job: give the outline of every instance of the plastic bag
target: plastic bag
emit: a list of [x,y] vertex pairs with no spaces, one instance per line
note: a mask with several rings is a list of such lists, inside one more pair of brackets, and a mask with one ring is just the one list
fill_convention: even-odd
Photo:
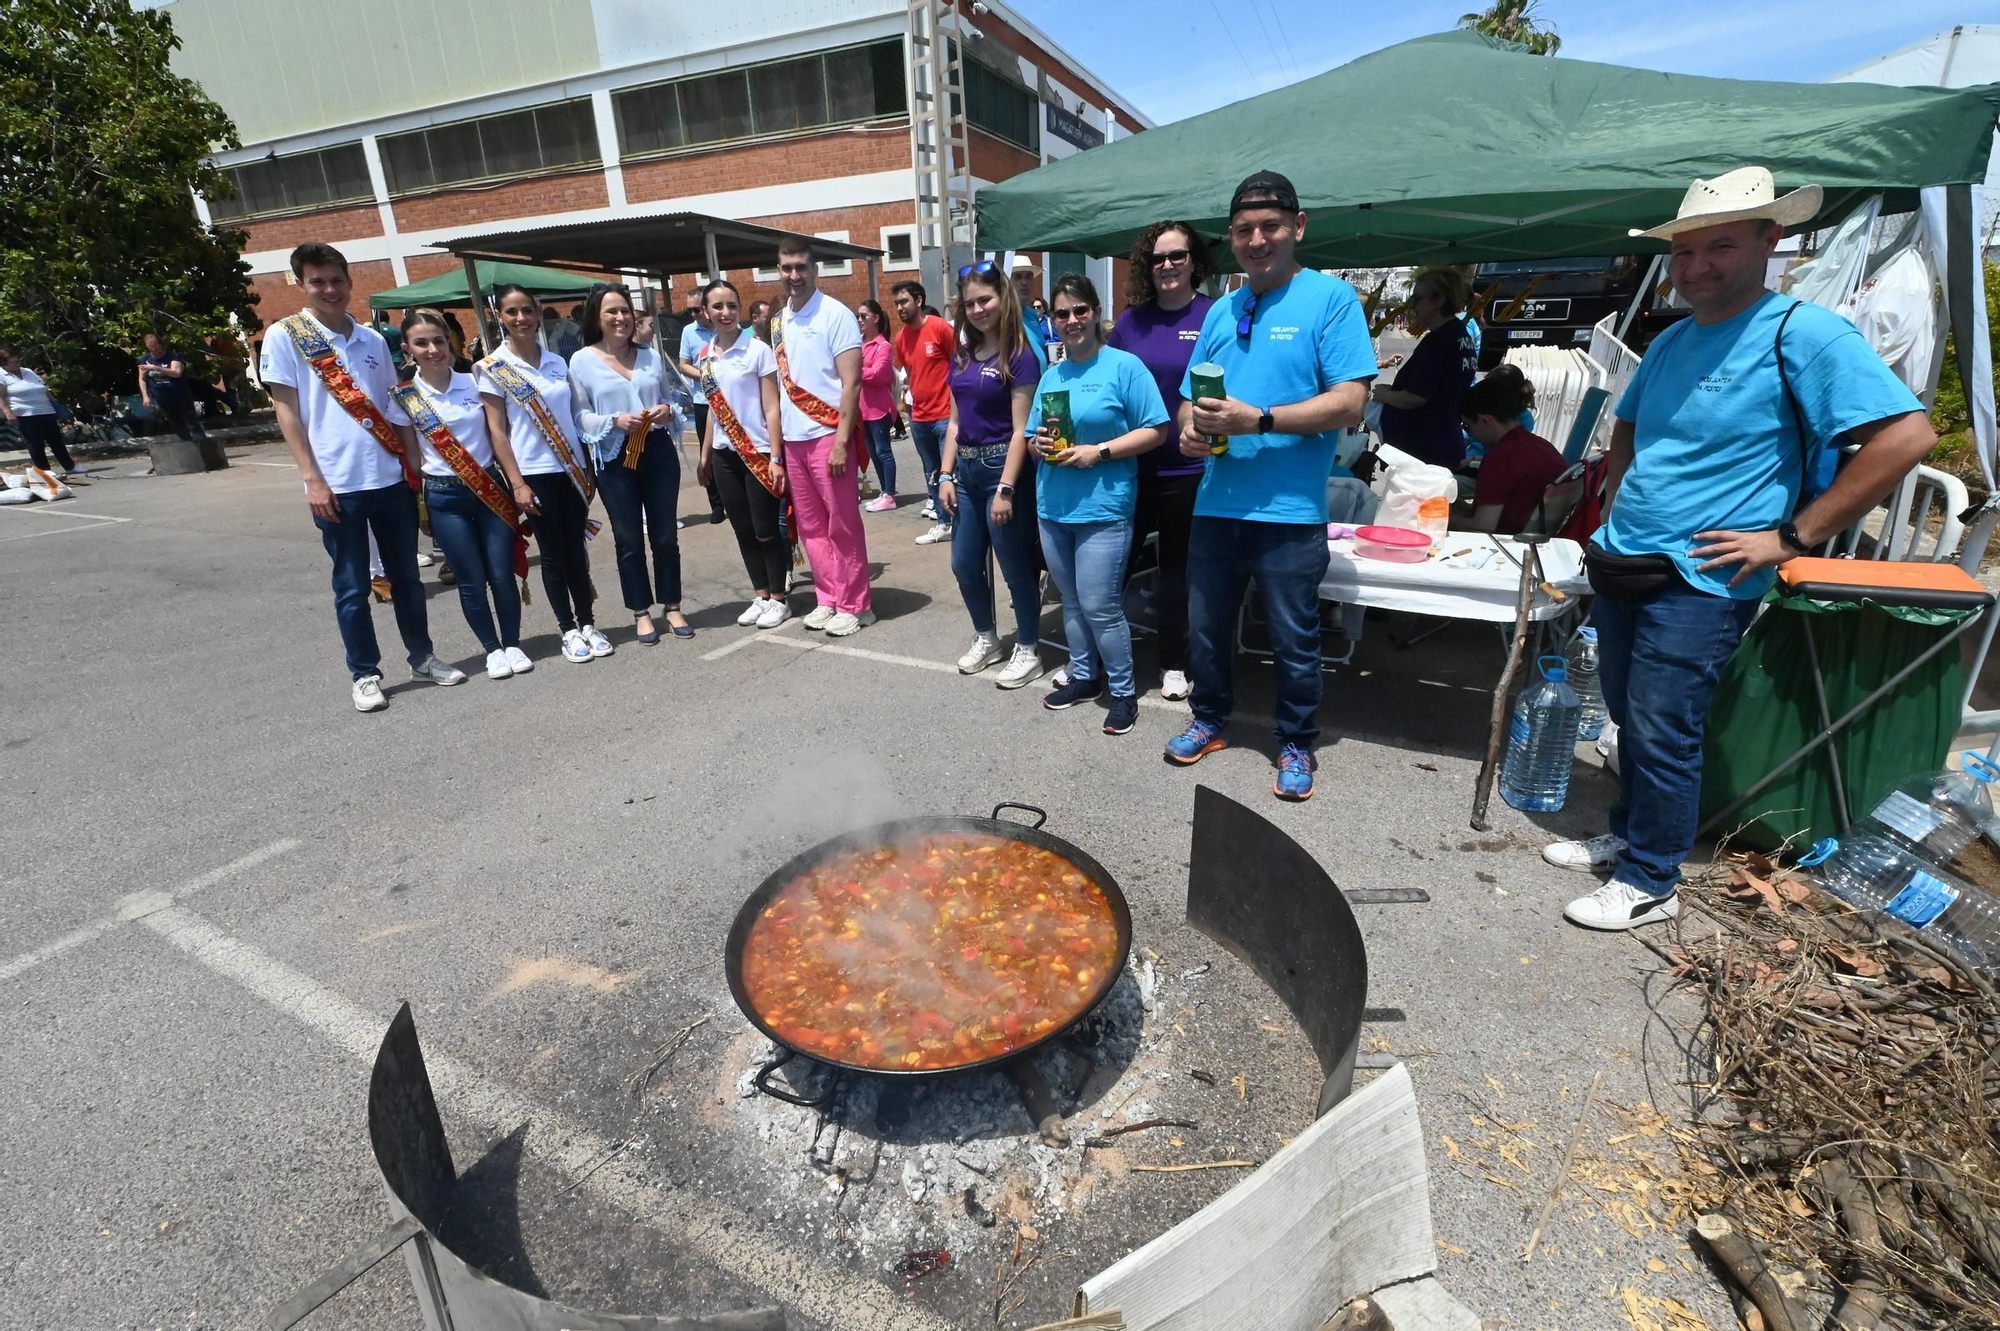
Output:
[[1390,470],[1384,494],[1374,519],[1377,524],[1421,531],[1437,539],[1443,538],[1449,529],[1450,506],[1456,500],[1458,491],[1457,479],[1448,469],[1431,464],[1405,463]]
[[[73,490],[52,474],[37,467],[30,466],[23,473],[0,473],[0,484],[4,484],[8,492],[25,492],[30,498],[51,501],[73,497]],[[8,499],[3,502],[13,503],[28,502],[20,499]]]

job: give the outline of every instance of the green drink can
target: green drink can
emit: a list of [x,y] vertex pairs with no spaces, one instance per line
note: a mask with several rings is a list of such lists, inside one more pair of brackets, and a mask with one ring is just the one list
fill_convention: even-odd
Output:
[[[1225,398],[1224,372],[1221,366],[1211,362],[1205,362],[1190,367],[1189,374],[1192,400]],[[1210,436],[1212,456],[1228,452],[1228,435]]]
[[1070,390],[1049,390],[1041,394],[1040,402],[1043,422],[1055,424],[1056,448],[1057,453],[1066,452],[1075,446],[1075,440],[1070,411]]

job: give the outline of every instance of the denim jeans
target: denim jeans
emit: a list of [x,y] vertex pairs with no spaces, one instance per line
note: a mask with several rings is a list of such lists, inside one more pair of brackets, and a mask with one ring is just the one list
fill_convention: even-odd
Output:
[[1191,711],[1196,719],[1217,727],[1227,724],[1234,702],[1232,671],[1237,624],[1247,584],[1253,576],[1260,591],[1270,632],[1276,694],[1274,735],[1282,742],[1311,747],[1318,734],[1316,716],[1323,694],[1318,591],[1329,564],[1325,528],[1318,524],[1286,524],[1196,515],[1191,523],[1188,559],[1190,636],[1189,657],[1192,678]]
[[1699,591],[1678,580],[1670,588],[1636,601],[1597,596],[1591,613],[1599,638],[1601,684],[1609,715],[1618,724],[1620,799],[1611,814],[1611,832],[1629,843],[1618,857],[1614,878],[1658,897],[1674,892],[1698,827],[1705,719],[1720,674],[1758,610],[1758,599],[1737,600]]
[[877,479],[882,493],[894,496],[896,483],[896,463],[890,432],[893,417],[885,416],[877,419],[863,421],[868,450],[877,472]]
[[[988,565],[989,552],[996,559],[1010,596],[1017,626],[1017,646],[1036,646],[1039,641],[1040,597],[1038,536],[1031,468],[1025,468],[1013,499],[1013,515],[1006,524],[993,524],[989,508],[1005,469],[1005,452],[998,452],[988,458],[970,459],[960,455],[955,468],[957,513],[954,519],[940,506],[940,520],[953,522],[951,564],[976,633],[996,634],[996,617],[993,588]],[[912,422],[913,434],[927,423]]]
[[948,424],[947,420],[928,421],[918,420],[913,417],[909,423],[909,435],[923,468],[927,493],[938,515],[936,521],[945,523],[949,520],[938,501],[937,476],[941,468],[943,439]]
[[1136,697],[1131,637],[1123,606],[1123,587],[1131,534],[1131,521],[1071,523],[1042,519],[1040,525],[1042,549],[1050,574],[1062,592],[1064,625],[1070,651],[1069,668],[1072,681],[1106,680],[1113,697]]
[[[667,607],[678,607],[682,598],[680,554],[676,527],[681,465],[678,450],[669,431],[653,430],[635,469],[624,465],[629,443],[599,472],[598,486],[613,532],[621,590],[625,607],[636,614],[649,611],[656,601]],[[652,573],[648,575],[647,546],[651,545]]]
[[515,532],[457,477],[426,476],[425,492],[433,533],[455,575],[461,608],[468,624],[487,653],[520,643],[521,595],[513,576]]
[[386,488],[337,494],[340,510],[336,519],[313,518],[333,563],[332,585],[337,619],[352,679],[380,674],[381,656],[370,607],[369,535],[372,530],[391,589],[394,614],[412,668],[434,653],[428,630],[425,592],[417,567],[418,521],[416,494],[400,481]]
[[1187,670],[1188,620],[1188,543],[1196,497],[1202,477],[1201,473],[1165,477],[1141,469],[1134,521],[1132,559],[1136,563],[1140,542],[1149,532],[1157,531],[1157,567],[1154,600],[1159,666],[1164,671]]

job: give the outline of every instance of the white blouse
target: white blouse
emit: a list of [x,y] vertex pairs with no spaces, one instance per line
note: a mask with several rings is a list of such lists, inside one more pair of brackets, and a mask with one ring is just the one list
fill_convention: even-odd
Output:
[[[713,341],[698,349],[696,365],[705,371],[712,361],[718,389],[751,438],[758,452],[768,455],[772,449],[762,395],[762,379],[777,374],[775,356],[771,348],[746,330],[740,333],[727,351],[720,350]],[[714,421],[715,450],[734,451],[734,446],[723,431],[719,421]]]
[[[615,416],[627,413],[637,414],[656,407],[673,405],[672,389],[679,381],[677,372],[669,372],[660,354],[651,347],[638,347],[632,374],[628,379],[602,357],[594,347],[586,346],[573,353],[569,363],[571,385],[577,399],[577,418],[581,434],[592,449],[600,465],[609,465],[622,449],[624,436],[614,428]],[[671,416],[658,422],[654,428],[671,428]]]
[[[472,374],[453,372],[449,387],[441,392],[431,387],[419,374],[411,384],[424,398],[475,463],[483,469],[490,467],[495,459],[480,393]],[[457,475],[434,447],[420,428],[417,432],[422,452],[422,470],[425,475],[445,477]]]
[[[587,470],[593,469],[588,453],[581,445],[575,402],[567,365],[558,353],[543,349],[538,365],[529,366],[505,344],[494,356],[512,365],[533,386],[560,427],[577,464]],[[480,395],[498,400],[505,408],[510,445],[523,475],[563,473],[563,464],[549,444],[534,414],[516,402],[481,368],[475,376]]]

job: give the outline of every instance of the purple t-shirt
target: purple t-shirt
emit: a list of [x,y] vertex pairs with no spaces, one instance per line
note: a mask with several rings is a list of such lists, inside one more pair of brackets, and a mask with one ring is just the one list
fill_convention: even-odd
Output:
[[1039,381],[1040,369],[1032,352],[1023,347],[1011,363],[1011,382],[1003,382],[997,356],[988,360],[967,359],[963,364],[954,356],[948,378],[951,392],[958,414],[958,441],[961,446],[986,446],[1010,443],[1014,432],[1010,396],[1013,388],[1024,384],[1032,387]]
[[1181,386],[1207,311],[1214,303],[1213,298],[1199,295],[1187,306],[1175,312],[1162,311],[1155,300],[1127,308],[1118,318],[1106,344],[1137,356],[1155,379],[1168,414],[1170,435],[1166,443],[1138,456],[1142,473],[1164,476],[1199,475],[1204,469],[1205,459],[1187,457],[1179,451],[1177,429],[1173,424],[1182,403]]
[[1426,334],[1398,374],[1392,387],[1424,397],[1424,407],[1413,409],[1382,406],[1381,429],[1384,441],[1430,464],[1456,469],[1465,456],[1465,438],[1458,411],[1460,400],[1475,378],[1478,354],[1471,332],[1463,320],[1454,317],[1449,323]]

